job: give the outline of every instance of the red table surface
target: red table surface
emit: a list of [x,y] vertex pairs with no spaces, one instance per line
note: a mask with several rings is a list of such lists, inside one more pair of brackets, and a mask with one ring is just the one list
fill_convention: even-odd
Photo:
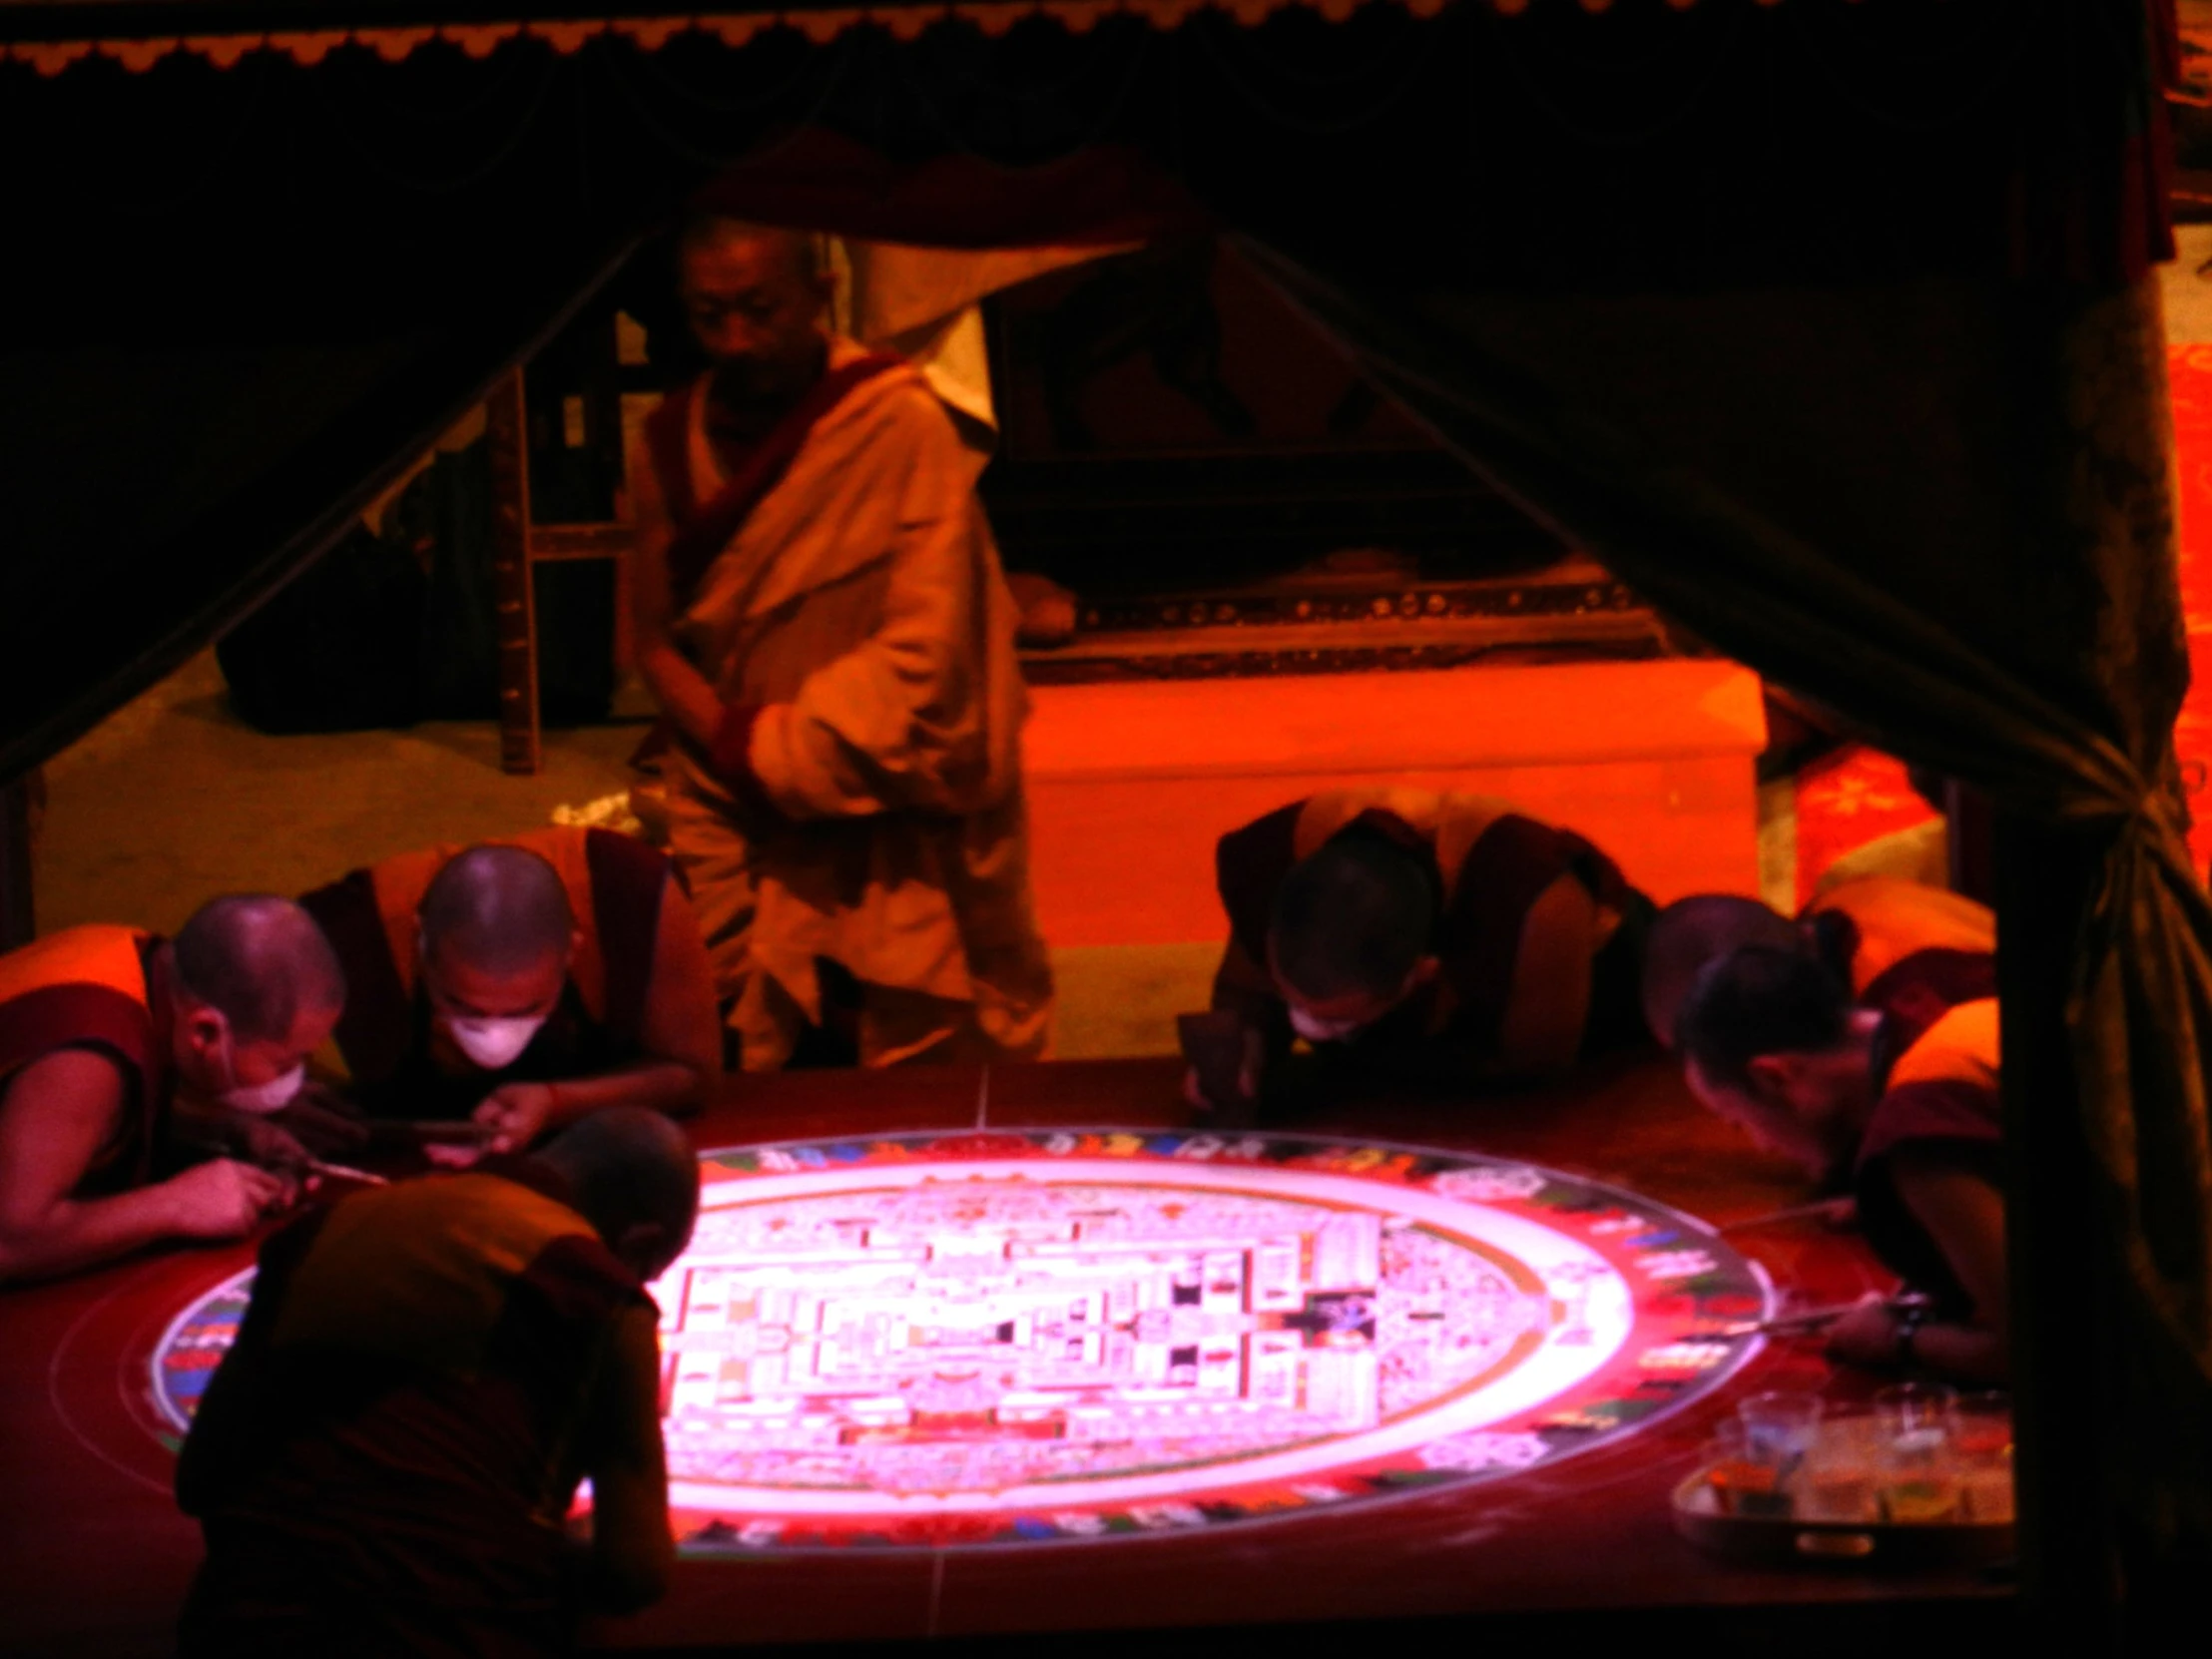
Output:
[[[684,1561],[663,1605],[594,1633],[606,1647],[640,1649],[1458,1615],[1983,1598],[2002,1593],[1972,1574],[1745,1570],[1703,1556],[1673,1533],[1666,1498],[1714,1424],[1743,1394],[1777,1385],[1851,1396],[1875,1381],[1833,1372],[1813,1344],[1775,1342],[1721,1391],[1632,1435],[1528,1474],[1328,1512],[1157,1537],[1004,1549],[759,1555]],[[54,1655],[163,1653],[200,1550],[198,1530],[171,1502],[173,1458],[149,1394],[151,1352],[184,1303],[253,1259],[246,1245],[166,1253],[60,1283],[0,1292],[0,1650]],[[1758,1154],[1694,1105],[1669,1065],[1621,1065],[1539,1093],[1469,1102],[1387,1095],[1294,1109],[1270,1127],[1485,1151],[1597,1177],[1721,1224],[1761,1215],[1807,1196],[1795,1171]],[[1188,1124],[1174,1062],[1118,1061],[741,1078],[691,1126],[700,1147],[943,1128]],[[1803,1222],[1734,1235],[1787,1295],[1812,1303],[1845,1300],[1888,1282],[1855,1237]]]

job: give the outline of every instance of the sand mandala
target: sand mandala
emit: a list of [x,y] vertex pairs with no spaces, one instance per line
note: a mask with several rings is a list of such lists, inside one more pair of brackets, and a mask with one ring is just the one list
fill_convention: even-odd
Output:
[[[1425,1149],[1297,1136],[1100,1131],[904,1135],[703,1153],[704,1205],[691,1250],[652,1288],[662,1311],[664,1419],[678,1532],[688,1551],[1032,1545],[1247,1522],[1524,1472],[1626,1433],[1723,1382],[1758,1346],[1733,1330],[1770,1310],[1766,1277],[1700,1222],[1621,1190],[1533,1166]],[[224,1284],[178,1317],[153,1360],[157,1402],[180,1429],[244,1312],[251,1274]]]

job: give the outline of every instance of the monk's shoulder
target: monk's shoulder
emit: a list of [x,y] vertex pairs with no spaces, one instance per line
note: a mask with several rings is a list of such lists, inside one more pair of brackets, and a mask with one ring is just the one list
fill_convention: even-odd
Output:
[[875,385],[862,387],[863,407],[856,412],[864,437],[871,447],[924,459],[938,453],[951,453],[963,447],[959,432],[947,410],[918,370],[906,366],[886,372]]

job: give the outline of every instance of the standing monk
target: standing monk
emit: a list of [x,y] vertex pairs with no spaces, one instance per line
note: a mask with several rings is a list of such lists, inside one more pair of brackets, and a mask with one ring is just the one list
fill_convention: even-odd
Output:
[[841,1033],[864,1062],[1039,1053],[1045,1040],[1052,980],[1031,904],[1018,738],[1027,707],[1014,653],[1015,612],[973,484],[980,464],[915,370],[824,332],[830,286],[807,238],[710,217],[689,227],[679,248],[683,302],[713,367],[657,410],[631,473],[640,529],[636,608],[639,666],[674,731],[668,778],[672,850],[693,891],[744,1067],[781,1067],[809,1027]]
[[[288,1178],[227,1157],[201,1162],[166,1177],[173,1106],[194,1117],[201,1135],[220,1134],[286,1106],[299,1087],[305,1058],[330,1032],[344,998],[343,978],[327,942],[306,913],[280,897],[234,895],[204,905],[170,941],[123,926],[89,925],[63,930],[0,958],[0,1281],[52,1277],[170,1238],[237,1238],[290,1198]],[[256,1150],[298,1153],[286,1135],[240,1136]]]
[[542,1134],[608,1106],[629,1105],[679,1112],[697,1108],[720,1069],[720,1042],[709,965],[693,909],[660,851],[632,837],[605,830],[560,827],[463,849],[447,845],[399,855],[350,873],[302,898],[339,952],[352,992],[335,1034],[354,1100],[375,1117],[474,1119],[494,1153],[521,1149]]

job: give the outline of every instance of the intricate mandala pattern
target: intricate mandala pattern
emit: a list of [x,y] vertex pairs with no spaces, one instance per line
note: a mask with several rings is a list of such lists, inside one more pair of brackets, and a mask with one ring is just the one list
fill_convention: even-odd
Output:
[[[665,1431],[680,1529],[694,1549],[1026,1543],[1228,1522],[1526,1470],[1621,1432],[1729,1376],[1757,1344],[1730,1331],[1768,1310],[1765,1278],[1701,1224],[1623,1192],[1545,1170],[1434,1151],[1285,1136],[1144,1135],[1105,1130],[904,1137],[706,1153],[703,1215],[691,1249],[662,1281]],[[156,1360],[157,1394],[180,1428],[243,1309],[245,1279],[221,1288],[177,1321]]]

